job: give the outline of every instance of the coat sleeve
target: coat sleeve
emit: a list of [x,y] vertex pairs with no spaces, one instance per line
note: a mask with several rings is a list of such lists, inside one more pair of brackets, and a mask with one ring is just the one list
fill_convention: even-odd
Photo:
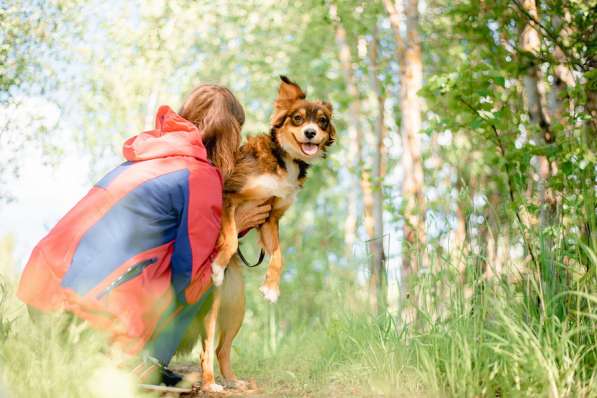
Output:
[[211,285],[211,262],[215,255],[216,245],[220,229],[222,206],[222,192],[223,188],[222,179],[218,170],[214,166],[207,165],[189,173],[185,206],[182,212],[172,257],[172,283],[179,301],[190,303],[195,303]]

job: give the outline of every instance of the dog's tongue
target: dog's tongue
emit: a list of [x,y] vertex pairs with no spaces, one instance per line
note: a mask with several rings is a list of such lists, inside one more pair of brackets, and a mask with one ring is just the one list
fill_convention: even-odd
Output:
[[306,155],[311,155],[315,154],[318,150],[318,145],[310,143],[304,143],[300,145],[304,153],[308,154]]

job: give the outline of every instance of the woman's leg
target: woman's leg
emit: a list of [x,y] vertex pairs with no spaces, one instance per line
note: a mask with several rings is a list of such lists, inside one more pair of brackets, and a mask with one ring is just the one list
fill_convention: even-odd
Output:
[[193,304],[186,304],[182,306],[175,304],[164,314],[158,323],[157,332],[152,338],[146,347],[145,352],[152,357],[158,360],[162,365],[167,366],[185,337],[194,320],[201,318],[200,313],[207,313],[211,307],[213,298],[213,288],[210,288],[203,296],[200,300]]

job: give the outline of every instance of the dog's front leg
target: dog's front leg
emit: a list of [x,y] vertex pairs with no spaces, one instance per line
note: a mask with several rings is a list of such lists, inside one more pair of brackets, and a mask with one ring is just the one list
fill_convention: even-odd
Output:
[[218,240],[218,252],[212,264],[212,279],[215,286],[219,286],[222,284],[226,267],[232,257],[236,253],[238,246],[238,236],[235,220],[235,216],[236,206],[232,203],[225,203],[222,219],[221,231]]
[[261,292],[268,301],[272,302],[276,302],[279,296],[280,292],[279,284],[283,265],[281,248],[279,238],[279,218],[272,215],[269,220],[260,227],[260,234],[261,242],[267,253],[271,256],[264,283],[260,288]]
[[214,287],[214,298],[210,309],[204,319],[205,334],[202,339],[202,351],[200,360],[202,372],[202,383],[201,390],[208,392],[222,392],[224,388],[215,382],[214,367],[215,345],[217,319],[220,307],[222,291],[221,292],[221,287]]

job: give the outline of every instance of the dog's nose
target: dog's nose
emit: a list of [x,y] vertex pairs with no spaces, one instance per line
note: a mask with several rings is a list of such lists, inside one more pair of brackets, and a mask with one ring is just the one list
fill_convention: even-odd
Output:
[[311,139],[316,136],[316,132],[314,128],[308,128],[304,130],[304,135],[309,139]]

